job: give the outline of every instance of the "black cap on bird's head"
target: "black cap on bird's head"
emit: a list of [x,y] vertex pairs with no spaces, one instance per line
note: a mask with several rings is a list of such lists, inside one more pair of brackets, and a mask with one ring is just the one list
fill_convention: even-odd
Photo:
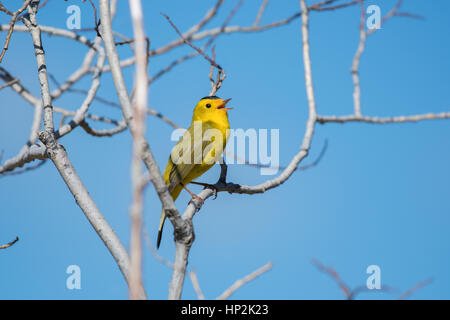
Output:
[[198,104],[196,105],[195,110],[198,110],[196,111],[201,113],[208,112],[206,113],[215,112],[215,110],[221,110],[226,111],[231,109],[233,108],[230,108],[226,107],[227,103],[232,99],[228,99],[224,100],[216,96],[208,96],[201,98]]
[[215,96],[207,96],[202,98],[199,100],[210,99],[221,99],[219,97]]

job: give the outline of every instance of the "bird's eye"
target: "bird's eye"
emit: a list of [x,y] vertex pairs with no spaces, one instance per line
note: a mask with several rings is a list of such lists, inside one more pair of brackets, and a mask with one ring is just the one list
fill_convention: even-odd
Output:
[[211,108],[211,104],[206,104],[206,108]]

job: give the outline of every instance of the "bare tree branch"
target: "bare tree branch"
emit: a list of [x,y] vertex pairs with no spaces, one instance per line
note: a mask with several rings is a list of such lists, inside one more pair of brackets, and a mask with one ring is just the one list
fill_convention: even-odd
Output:
[[[424,17],[420,15],[413,14],[405,12],[400,12],[398,11],[400,8],[403,2],[403,0],[398,0],[396,4],[394,6],[386,15],[382,17],[380,24],[382,27],[385,23],[387,21],[393,17],[396,16],[400,16],[405,17],[422,20]],[[366,31],[367,36],[371,35],[372,34],[379,29],[373,28]]]
[[38,76],[41,87],[41,93],[44,116],[44,122],[45,130],[53,134],[54,128],[52,98],[50,94],[47,72],[47,66],[45,58],[45,55],[41,39],[41,31],[36,20],[36,14],[38,9],[39,1],[35,0],[32,0],[28,7],[29,19],[23,19],[23,21],[27,27],[31,35],[34,47],[38,71]]
[[[142,158],[148,170],[153,184],[165,211],[166,215],[174,226],[176,249],[174,265],[174,270],[171,283],[169,289],[169,299],[180,299],[183,286],[188,253],[194,237],[192,229],[192,223],[181,218],[171,196],[163,179],[161,173],[147,142],[145,140],[141,147]],[[133,136],[135,123],[132,114],[131,105],[123,77],[122,72],[113,37],[108,0],[99,0],[102,25],[102,36],[110,65],[113,78],[122,108],[124,118],[130,128]]]
[[353,295],[352,291],[342,280],[339,275],[332,267],[328,267],[319,262],[317,259],[312,259],[312,263],[316,266],[318,270],[326,274],[327,274],[334,279],[337,284],[347,299],[351,299]]
[[223,68],[219,65],[201,49],[196,46],[190,42],[187,38],[184,38],[182,34],[171,20],[166,14],[162,13],[161,13],[168,21],[170,24],[181,38],[182,38],[184,43],[185,43],[191,47],[201,55],[213,66],[220,70]]
[[38,137],[38,132],[40,128],[42,115],[42,102],[38,98],[33,96],[25,89],[21,90],[20,80],[11,76],[4,68],[0,67],[0,78],[6,81],[15,82],[11,84],[13,90],[18,90],[19,94],[33,104],[35,110],[29,136],[27,143],[23,146],[18,155],[11,159],[6,161],[4,165],[0,167],[0,173],[13,170],[18,167],[22,167],[28,161],[36,160],[36,158],[43,159],[44,155],[42,155],[46,148],[40,151],[34,150],[30,151],[30,147],[36,144]]
[[227,299],[235,292],[241,287],[247,283],[253,280],[264,273],[268,271],[272,268],[273,264],[272,262],[268,262],[267,264],[241,279],[237,280],[232,286],[227,289],[218,297],[217,296],[217,300],[223,300]]
[[131,237],[130,241],[131,251],[131,266],[130,299],[140,299],[140,288],[142,281],[142,222],[143,200],[143,189],[141,167],[141,159],[143,155],[141,146],[145,143],[145,118],[147,106],[147,84],[148,80],[147,69],[147,61],[148,43],[144,28],[142,4],[140,0],[129,0],[130,11],[133,28],[136,47],[136,75],[135,79],[136,95],[136,99],[134,104],[133,151],[131,170],[132,186],[132,203],[130,208],[131,226]]
[[354,115],[342,116],[323,116],[319,115],[317,118],[317,121],[322,124],[330,122],[340,123],[351,122],[364,122],[376,124],[400,123],[409,122],[415,122],[424,120],[445,119],[450,118],[450,112],[443,112],[438,114],[432,113],[417,115],[406,116],[386,117],[370,117],[366,116],[358,117]]
[[18,240],[19,242],[19,237],[16,237],[14,240],[6,244],[2,245],[0,245],[0,249],[5,249],[10,247],[16,243]]
[[[228,156],[232,157],[238,161],[238,162],[254,168],[268,168],[276,170],[284,170],[287,168],[284,166],[280,166],[276,167],[259,163],[252,163],[243,158],[240,157],[235,154],[232,153],[225,150],[224,153]],[[303,165],[296,168],[295,171],[303,171],[316,166],[319,164],[326,152],[328,147],[328,141],[327,138],[324,142],[323,146],[319,154],[315,160],[308,164]]]
[[[226,77],[225,69],[218,68],[217,76],[215,82],[213,78],[214,68],[214,64],[211,64],[210,72],[209,77],[211,84],[211,90],[208,96],[215,96],[217,92],[220,88],[222,84]],[[221,27],[223,31],[236,13],[242,4],[244,0],[240,0],[234,7],[231,11],[228,16],[225,20]],[[204,50],[209,47],[209,45],[213,43],[219,34],[211,37],[204,46],[203,49]],[[212,50],[212,56],[213,54],[212,60],[215,64],[216,59],[215,58],[215,48],[213,45]]]
[[[52,161],[74,197],[77,203],[114,258],[121,271],[129,284],[129,258],[127,252],[113,230],[104,218],[74,169],[63,146],[58,143],[55,137],[53,119],[53,108],[51,104],[51,98],[47,74],[44,49],[41,40],[41,33],[40,28],[36,20],[36,12],[40,1],[32,0],[28,8],[29,19],[22,19],[29,29],[32,37],[35,53],[42,98],[42,103],[44,106],[44,131],[39,132],[39,137],[47,149],[46,153]],[[146,295],[142,287],[142,296]]]
[[[124,118],[133,133],[133,120],[131,103],[128,94],[123,77],[112,33],[111,20],[109,13],[109,2],[106,0],[100,0],[100,12],[102,23],[102,36],[110,65],[113,78],[122,108]],[[162,178],[160,171],[147,143],[146,141],[142,147],[144,156],[143,160],[152,178],[152,182],[168,214],[169,217],[179,215],[177,210]]]
[[160,71],[150,78],[148,83],[149,85],[171,70],[176,66],[182,63],[183,62],[195,57],[199,55],[199,53],[198,52],[194,52],[183,56],[180,58],[171,62],[169,65],[162,69]]
[[188,274],[190,278],[195,291],[199,300],[205,300],[205,297],[202,291],[198,280],[197,275],[195,270],[191,270]]
[[82,121],[80,124],[80,128],[81,126],[85,132],[95,137],[111,137],[126,130],[128,128],[126,123],[123,121],[119,122],[114,128],[110,129],[95,129],[90,126],[86,121]]
[[96,71],[93,75],[93,80],[90,88],[87,93],[85,98],[79,109],[75,113],[75,114],[69,124],[63,126],[58,129],[56,133],[56,137],[57,139],[65,135],[70,132],[82,122],[85,120],[87,111],[94,99],[97,91],[100,86],[100,81],[101,73],[105,60],[105,56],[103,48],[95,44],[95,50],[97,51],[98,55],[96,67],[95,66]]
[[[98,116],[90,114],[86,114],[86,117],[94,120],[101,121],[115,125],[115,128],[109,129],[97,130],[92,128],[84,121],[79,124],[89,134],[99,137],[108,136],[112,136],[118,133],[122,132],[127,129],[127,124],[123,121],[118,122],[114,120],[107,118],[102,118]],[[176,129],[180,127],[167,117],[163,115],[159,112],[153,109],[146,109],[146,113],[151,115],[157,117],[171,126]],[[96,96],[95,95],[94,99],[103,104],[118,108],[121,108],[121,105],[115,102]],[[64,117],[74,116],[75,113],[64,110],[64,111],[59,108],[54,108],[55,112],[63,113]],[[66,91],[76,93],[88,95],[88,90],[70,88]],[[55,78],[55,77],[49,74],[49,77],[56,85],[61,86]],[[151,82],[154,77],[148,81]]]
[[[364,0],[358,0],[360,4],[360,12],[361,12],[359,28],[360,38],[358,46],[353,59],[351,70],[352,78],[354,86],[353,98],[354,102],[354,115],[358,118],[362,118],[361,103],[361,93],[359,75],[359,69],[360,59],[365,47],[366,37],[374,33],[378,28],[373,28],[366,31],[365,28],[366,17],[365,13]],[[384,24],[387,20],[396,15],[396,13],[402,4],[402,0],[399,0],[396,4],[393,9],[388,12],[382,19],[380,25]]]
[[[320,271],[326,274],[332,278],[340,288],[344,295],[347,300],[351,300],[355,299],[357,295],[363,292],[379,291],[390,292],[394,292],[398,290],[384,284],[381,289],[372,290],[363,285],[357,287],[351,290],[348,285],[344,283],[339,274],[334,268],[324,265],[316,259],[312,259],[311,261],[316,268]],[[401,300],[406,299],[415,292],[419,290],[423,287],[431,283],[433,279],[429,278],[425,280],[418,283],[414,286],[408,290],[396,299]]]
[[357,4],[360,0],[355,0],[345,3],[332,6],[326,6],[338,1],[336,0],[325,0],[312,5],[307,8],[311,11],[331,11],[344,8],[347,7]]
[[152,254],[157,260],[171,269],[173,269],[173,263],[169,261],[160,255],[154,245],[151,243],[150,238],[147,232],[143,228],[143,232],[146,243]]
[[4,89],[5,88],[13,85],[14,84],[19,82],[21,80],[17,79],[13,79],[15,80],[10,81],[5,84],[0,86],[0,90]]
[[42,160],[47,159],[46,149],[43,144],[39,143],[40,144],[35,144],[25,149],[16,156],[4,162],[4,164],[0,166],[0,174],[3,174],[9,171],[11,171],[17,168],[22,167],[27,163],[31,162],[37,159]]
[[428,278],[418,283],[411,288],[409,289],[405,292],[399,297],[398,296],[397,300],[403,300],[408,299],[411,295],[419,290],[424,287],[432,283],[433,279],[434,278]]
[[[21,8],[12,14],[12,18],[9,24],[9,29],[4,46],[0,54],[0,63],[1,63],[5,54],[8,49],[11,38],[14,28],[14,26],[18,18],[18,17],[27,7],[30,4],[31,0],[25,0]],[[3,5],[0,1],[0,11],[3,11],[7,13],[10,13]]]
[[353,95],[354,103],[354,112],[355,116],[361,117],[361,104],[359,76],[359,64],[360,58],[364,50],[366,37],[365,24],[366,17],[365,14],[365,9],[363,0],[359,0],[360,2],[360,7],[361,15],[359,28],[360,34],[360,39],[358,47],[354,57],[351,69],[353,83],[354,85],[354,91]]
[[[175,41],[161,48],[154,51],[150,52],[150,55],[155,55],[164,53],[182,44],[186,40],[190,40],[192,36],[200,30],[211,20],[215,17],[219,9],[223,5],[224,0],[218,0],[214,6],[208,11],[201,21],[192,27],[186,32],[182,35],[178,30],[177,32],[180,36],[181,39]],[[167,19],[168,17],[163,14]]]
[[[88,0],[92,7],[94,11],[94,25],[95,25],[94,29],[99,37],[100,37],[99,26],[100,26],[100,22],[101,21],[97,20],[97,9],[92,1],[93,0]],[[84,2],[87,0],[81,0]]]
[[268,0],[263,0],[263,1],[258,12],[257,16],[253,25],[253,27],[257,27],[259,25],[260,21],[268,3]]
[[[210,74],[209,72],[209,77],[211,84],[211,90],[209,94],[209,96],[215,96],[217,92],[220,88],[222,84],[226,77],[226,74],[224,69],[218,69],[216,81],[213,77],[214,69],[214,67],[211,63]],[[212,51],[213,57],[213,61],[215,61],[215,49],[213,46]]]
[[21,169],[13,171],[3,172],[5,173],[0,173],[0,177],[5,176],[9,176],[21,174],[26,172],[34,170],[39,168],[43,165],[45,164],[47,159],[46,159],[39,161],[37,164]]

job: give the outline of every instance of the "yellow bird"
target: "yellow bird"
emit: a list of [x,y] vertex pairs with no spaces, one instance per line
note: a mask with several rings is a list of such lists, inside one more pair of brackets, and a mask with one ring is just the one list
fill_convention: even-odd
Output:
[[[226,145],[229,135],[230,128],[227,111],[232,109],[224,106],[232,99],[223,100],[215,96],[209,96],[201,99],[197,104],[194,109],[191,125],[186,131],[180,140],[175,146],[172,151],[163,174],[163,178],[174,201],[176,200],[183,188],[187,190],[191,196],[196,197],[190,190],[185,187],[189,183],[210,169],[217,161],[220,157]],[[159,248],[161,240],[163,228],[166,216],[163,209],[161,217],[157,241],[157,248]]]

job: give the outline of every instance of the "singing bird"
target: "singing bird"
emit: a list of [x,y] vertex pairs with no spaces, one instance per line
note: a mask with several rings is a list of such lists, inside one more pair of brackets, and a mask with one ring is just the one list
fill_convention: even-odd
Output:
[[[190,190],[186,188],[186,185],[210,169],[220,157],[226,145],[229,135],[230,128],[227,111],[231,109],[225,105],[232,99],[223,100],[216,96],[209,96],[201,99],[194,108],[192,120],[191,124],[182,137],[172,150],[172,151],[163,174],[163,178],[174,201],[176,200],[183,188],[190,193],[191,196],[196,197]],[[160,221],[157,242],[157,248],[159,248],[164,224],[166,217],[163,209]]]

